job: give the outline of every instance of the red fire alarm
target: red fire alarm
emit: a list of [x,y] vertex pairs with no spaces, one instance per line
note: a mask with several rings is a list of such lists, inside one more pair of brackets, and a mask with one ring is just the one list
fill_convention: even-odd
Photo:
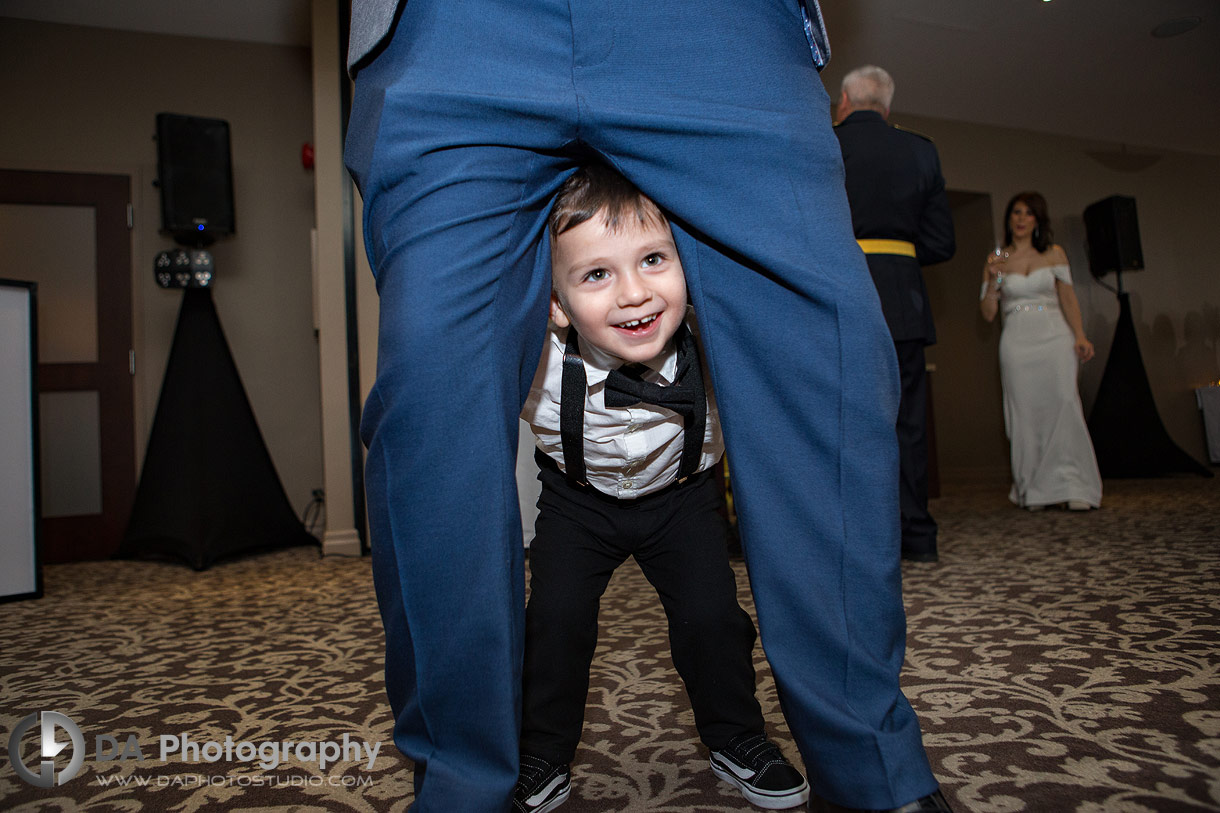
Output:
[[312,144],[308,143],[303,143],[301,150],[301,159],[303,167],[308,170],[312,170],[314,167],[314,148]]

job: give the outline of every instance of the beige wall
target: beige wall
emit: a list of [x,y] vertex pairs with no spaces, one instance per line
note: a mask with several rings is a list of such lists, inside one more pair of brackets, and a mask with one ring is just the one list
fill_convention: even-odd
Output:
[[[13,168],[131,174],[137,211],[133,242],[135,293],[137,433],[140,454],[150,427],[180,297],[154,286],[151,259],[171,242],[159,234],[159,196],[152,184],[155,173],[154,116],[161,111],[225,118],[232,128],[238,235],[216,244],[216,303],[254,410],[290,499],[299,511],[324,480],[318,344],[313,330],[310,231],[315,221],[314,176],[299,165],[300,145],[314,140],[313,93],[333,104],[334,88],[313,89],[314,77],[326,74],[305,49],[113,31],[0,19],[0,88],[6,111],[0,122],[0,166]],[[1093,201],[1119,193],[1136,197],[1147,270],[1126,275],[1146,367],[1165,424],[1174,439],[1201,462],[1206,460],[1202,429],[1191,389],[1219,377],[1220,269],[1209,244],[1211,223],[1220,212],[1220,158],[1169,153],[1142,173],[1118,173],[1095,162],[1085,152],[1119,146],[895,113],[894,120],[935,138],[950,188],[966,194],[956,196],[960,257],[927,273],[941,340],[931,351],[942,475],[948,480],[1007,472],[996,364],[998,329],[977,317],[978,265],[991,243],[1003,205],[1015,191],[1035,187],[1048,197],[1058,239],[1071,258],[1088,333],[1098,347],[1098,358],[1084,368],[1080,386],[1087,410],[1097,389],[1118,312],[1115,298],[1088,275],[1080,211]],[[363,394],[370,384],[376,329],[376,298],[358,245],[358,309]],[[320,279],[334,283],[333,227],[324,224]],[[333,170],[336,148],[326,137],[319,139],[319,159]],[[315,3],[315,30],[325,21],[330,1]],[[341,466],[349,451],[334,448],[329,455]],[[331,191],[317,196],[326,207],[334,207]]]
[[156,173],[155,114],[169,112],[225,119],[230,123],[237,234],[212,246],[217,268],[214,294],[221,321],[265,440],[295,511],[303,510],[313,488],[322,487],[318,353],[313,327],[310,232],[314,219],[313,175],[300,164],[300,145],[312,140],[311,66],[309,49],[125,32],[0,18],[0,94],[5,108],[0,120],[0,165],[6,168],[114,173],[131,175],[136,223],[132,234],[137,375],[135,380],[137,453],[141,460],[157,402],[181,294],[156,287],[151,271],[155,253],[174,244],[160,233],[159,193],[152,185]]
[[[1091,151],[1121,151],[1120,146],[981,125],[895,114],[892,120],[931,136],[937,144],[949,189],[982,194],[956,197],[955,217],[959,225],[959,255],[954,262],[927,271],[940,341],[928,354],[936,366],[934,393],[941,467],[946,480],[1007,471],[996,358],[999,328],[978,317],[977,301],[982,260],[1000,231],[1004,206],[1013,194],[1024,189],[1037,189],[1047,198],[1057,241],[1068,253],[1088,335],[1097,347],[1097,358],[1084,366],[1079,384],[1087,416],[1100,382],[1118,314],[1117,299],[1089,274],[1082,211],[1091,203],[1118,193],[1135,197],[1146,270],[1124,274],[1144,362],[1161,417],[1171,437],[1188,453],[1206,465],[1207,457],[1201,418],[1192,389],[1220,378],[1220,260],[1212,245],[1214,224],[1220,215],[1220,158],[1169,152],[1151,167],[1135,173],[1107,169],[1087,154]],[[1114,287],[1116,278],[1110,273],[1101,281]]]

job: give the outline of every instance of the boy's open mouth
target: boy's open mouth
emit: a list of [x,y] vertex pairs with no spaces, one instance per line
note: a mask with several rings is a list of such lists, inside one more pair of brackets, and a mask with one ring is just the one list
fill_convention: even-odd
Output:
[[616,324],[615,327],[619,329],[631,332],[635,332],[648,329],[651,324],[656,320],[659,314],[653,314],[645,317]]

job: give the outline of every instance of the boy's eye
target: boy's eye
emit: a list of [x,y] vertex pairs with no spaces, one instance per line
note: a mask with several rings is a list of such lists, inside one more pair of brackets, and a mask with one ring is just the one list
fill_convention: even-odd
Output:
[[595,282],[605,280],[608,276],[608,271],[602,268],[598,268],[588,272],[585,276],[585,280]]
[[643,265],[651,267],[661,264],[664,260],[664,255],[657,253],[653,253],[644,258]]

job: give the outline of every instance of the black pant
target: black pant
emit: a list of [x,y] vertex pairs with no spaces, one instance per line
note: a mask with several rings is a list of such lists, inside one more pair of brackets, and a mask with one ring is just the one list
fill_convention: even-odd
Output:
[[901,548],[904,554],[935,554],[937,550],[937,525],[928,511],[927,390],[926,364],[923,340],[895,341],[901,376],[901,396],[897,426],[897,433],[900,455],[900,503],[902,530]]
[[720,498],[711,471],[705,471],[660,492],[633,500],[617,500],[588,487],[573,486],[548,459],[539,474],[542,485],[535,536],[530,547],[531,592],[526,614],[523,723],[520,751],[558,763],[571,763],[580,738],[589,683],[589,671],[597,641],[599,601],[615,569],[632,554],[660,597],[667,617],[672,658],[690,699],[700,737],[711,750],[723,749],[736,734],[764,732],[764,721],[756,696],[752,655],[756,634],[751,617],[737,604],[735,579],[727,556],[725,520],[717,513]]

